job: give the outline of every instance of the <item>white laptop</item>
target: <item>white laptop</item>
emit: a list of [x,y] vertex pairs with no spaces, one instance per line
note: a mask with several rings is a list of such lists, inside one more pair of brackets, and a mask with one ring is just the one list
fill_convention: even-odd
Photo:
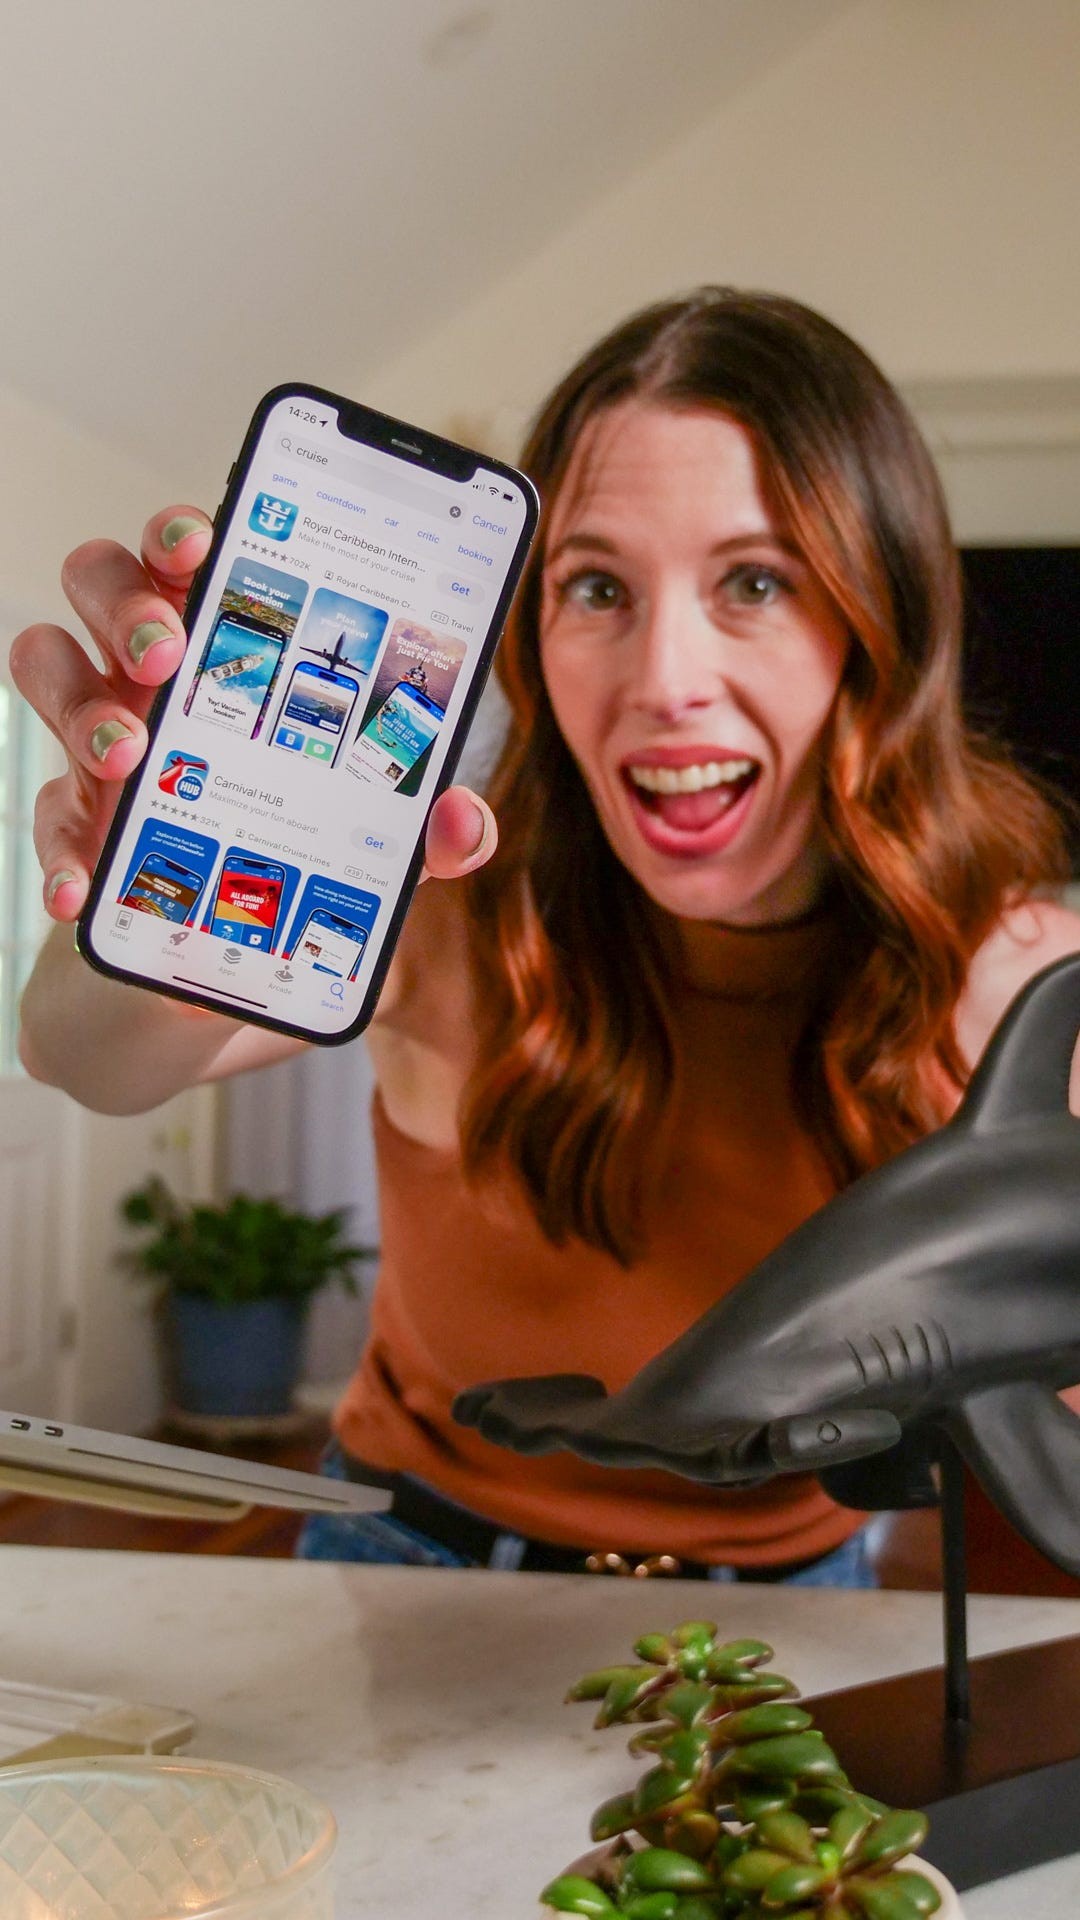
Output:
[[386,1489],[243,1460],[211,1452],[118,1435],[59,1421],[0,1411],[0,1491],[8,1490],[151,1515],[207,1520],[234,1519],[254,1505],[342,1515],[386,1510],[392,1497]]

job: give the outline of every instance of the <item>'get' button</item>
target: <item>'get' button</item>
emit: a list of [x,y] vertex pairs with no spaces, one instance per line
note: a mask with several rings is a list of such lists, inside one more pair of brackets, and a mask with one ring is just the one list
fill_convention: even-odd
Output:
[[399,850],[399,841],[393,836],[359,828],[350,835],[350,843],[375,860],[393,858]]
[[457,602],[482,603],[486,597],[484,585],[472,579],[449,573],[443,573],[438,576],[437,584],[440,592]]

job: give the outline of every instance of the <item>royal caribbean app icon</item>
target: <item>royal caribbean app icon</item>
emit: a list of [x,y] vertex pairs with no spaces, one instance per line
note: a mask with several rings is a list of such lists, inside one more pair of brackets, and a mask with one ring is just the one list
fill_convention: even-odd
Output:
[[271,539],[284,541],[288,539],[297,516],[298,508],[296,504],[283,501],[276,497],[265,493],[258,493],[249,516],[249,528]]
[[195,755],[179,751],[171,751],[167,755],[158,777],[159,788],[166,793],[192,803],[201,796],[206,778],[209,772],[208,760]]

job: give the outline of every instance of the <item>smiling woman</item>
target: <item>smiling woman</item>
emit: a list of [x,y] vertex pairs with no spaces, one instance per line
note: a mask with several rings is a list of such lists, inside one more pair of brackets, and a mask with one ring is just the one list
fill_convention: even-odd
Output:
[[[367,1348],[337,1415],[332,1472],[391,1481],[391,1513],[312,1523],[303,1550],[325,1557],[861,1584],[869,1577],[857,1519],[805,1475],[734,1490],[707,1489],[662,1470],[504,1452],[452,1418],[462,1388],[513,1373],[587,1373],[615,1393],[854,1176],[940,1124],[1021,981],[1080,942],[1080,922],[1041,896],[1067,869],[1055,815],[1003,757],[964,731],[957,697],[960,600],[956,559],[932,463],[896,393],[859,348],[823,318],[784,298],[709,289],[637,314],[585,356],[543,408],[522,459],[546,498],[546,517],[501,651],[511,722],[488,805],[460,789],[439,796],[428,820],[427,868],[455,885],[424,885],[413,906],[371,1029],[383,1256]],[[141,560],[98,541],[69,559],[69,595],[111,664],[103,677],[61,628],[30,628],[16,647],[18,681],[70,748],[73,772],[44,793],[37,829],[53,918],[75,918],[118,783],[142,748],[141,713],[170,671],[178,608],[206,548],[202,521],[174,506],[149,521]],[[33,1071],[114,1112],[145,1106],[186,1084],[267,1063],[282,1042],[90,974],[61,925],[25,997],[25,1056]],[[102,758],[86,743],[108,721],[125,734]],[[139,654],[130,639],[150,621],[168,640]]]

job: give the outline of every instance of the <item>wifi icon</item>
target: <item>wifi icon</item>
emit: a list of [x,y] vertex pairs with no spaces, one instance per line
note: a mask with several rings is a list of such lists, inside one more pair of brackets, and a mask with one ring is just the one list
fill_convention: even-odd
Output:
[[492,495],[497,496],[500,490],[498,486],[489,484],[488,490]]

